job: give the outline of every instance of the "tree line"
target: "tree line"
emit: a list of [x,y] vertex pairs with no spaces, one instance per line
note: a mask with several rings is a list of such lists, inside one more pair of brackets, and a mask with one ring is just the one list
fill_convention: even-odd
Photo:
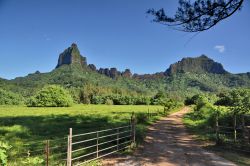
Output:
[[26,105],[30,107],[67,107],[71,106],[75,103],[76,104],[96,104],[119,105],[162,105],[168,108],[176,107],[179,103],[174,100],[170,98],[164,93],[160,91],[153,95],[142,95],[137,93],[133,93],[123,90],[118,89],[104,88],[91,85],[87,85],[82,88],[76,89],[77,88],[71,89],[70,88],[66,89],[61,86],[57,85],[49,85],[45,86],[30,97],[26,98],[12,92],[6,90],[0,89],[0,105]]

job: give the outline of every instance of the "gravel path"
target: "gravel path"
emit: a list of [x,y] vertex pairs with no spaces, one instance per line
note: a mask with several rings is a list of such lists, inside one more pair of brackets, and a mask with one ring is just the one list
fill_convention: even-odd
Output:
[[162,118],[162,119],[150,127],[145,140],[144,146],[140,148],[135,152],[133,156],[119,157],[115,157],[108,159],[103,160],[103,165],[108,166],[172,166],[236,166],[236,165],[220,157],[213,153],[206,151],[201,148],[202,144],[194,140],[192,135],[188,134],[182,122],[182,117],[189,111],[189,107],[185,107],[178,112],[172,114],[167,117]]

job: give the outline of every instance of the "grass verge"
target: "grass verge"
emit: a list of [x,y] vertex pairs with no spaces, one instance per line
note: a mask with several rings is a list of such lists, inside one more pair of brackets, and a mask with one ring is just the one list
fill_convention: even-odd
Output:
[[242,152],[236,151],[232,149],[225,148],[224,146],[220,146],[216,145],[214,141],[215,139],[215,135],[213,131],[209,128],[206,127],[209,126],[205,123],[207,123],[206,119],[198,119],[194,118],[194,115],[193,108],[192,106],[192,111],[185,115],[183,121],[189,132],[190,132],[196,136],[197,140],[204,142],[205,146],[204,149],[211,151],[226,159],[235,163],[238,165],[243,166],[249,166],[250,164],[250,159],[249,154],[244,153]]

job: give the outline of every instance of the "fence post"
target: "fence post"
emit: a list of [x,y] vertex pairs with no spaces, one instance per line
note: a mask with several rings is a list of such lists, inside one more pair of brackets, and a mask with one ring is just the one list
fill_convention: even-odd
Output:
[[150,119],[150,112],[148,107],[148,119]]
[[97,152],[96,150],[97,154],[96,154],[98,159],[99,155],[99,132],[97,130],[97,148],[96,146],[97,150],[96,148]]
[[241,118],[242,132],[243,140],[247,142],[246,139],[245,125],[245,119],[243,114],[242,113]]
[[250,129],[248,128],[246,128],[248,140],[247,142],[250,143]]
[[131,134],[132,138],[130,138],[134,141],[132,142],[135,143],[135,133],[136,135],[135,126],[135,118],[136,120],[134,112],[132,112],[131,119]]
[[133,125],[132,114],[131,116],[130,122],[130,126],[131,130],[130,128],[131,132],[130,130],[131,137],[131,141],[133,137]]
[[135,141],[136,139],[136,121],[134,116],[133,125],[133,142],[136,143]]
[[236,143],[237,136],[236,125],[237,125],[236,122],[237,124],[236,119],[236,113],[234,113],[233,121],[234,129],[234,143]]
[[216,125],[216,141],[218,145],[220,141],[219,134],[219,124],[218,120],[219,122],[219,117],[217,116],[219,116],[217,112],[216,115],[216,123],[215,121]]
[[134,112],[132,112],[131,114],[130,121],[132,125],[133,115],[134,117]]
[[68,143],[67,158],[67,166],[72,166],[72,128],[70,128],[69,131],[68,139]]
[[45,156],[46,166],[49,166],[49,140],[46,140],[45,151]]
[[117,128],[117,152],[119,149],[119,128]]

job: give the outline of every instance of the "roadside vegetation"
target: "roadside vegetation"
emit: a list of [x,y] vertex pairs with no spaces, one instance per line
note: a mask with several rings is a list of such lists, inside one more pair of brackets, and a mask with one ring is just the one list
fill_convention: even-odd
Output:
[[[211,150],[215,150],[219,154],[224,154],[222,156],[237,163],[241,165],[250,165],[249,154],[250,144],[249,135],[243,133],[247,133],[247,129],[243,131],[242,117],[244,116],[244,126],[250,126],[250,117],[249,119],[250,109],[249,105],[250,103],[250,89],[235,89],[228,92],[218,94],[217,96],[196,95],[190,98],[187,98],[185,102],[186,105],[192,105],[192,111],[184,116],[184,122],[188,129],[193,132],[197,135],[199,139],[206,141],[210,141],[218,143],[216,145],[212,144],[206,148]],[[216,135],[216,119],[218,119],[218,132]],[[234,124],[235,128],[236,134],[234,134]],[[229,156],[236,156],[233,158]],[[223,153],[223,151],[227,152],[227,153]]]

